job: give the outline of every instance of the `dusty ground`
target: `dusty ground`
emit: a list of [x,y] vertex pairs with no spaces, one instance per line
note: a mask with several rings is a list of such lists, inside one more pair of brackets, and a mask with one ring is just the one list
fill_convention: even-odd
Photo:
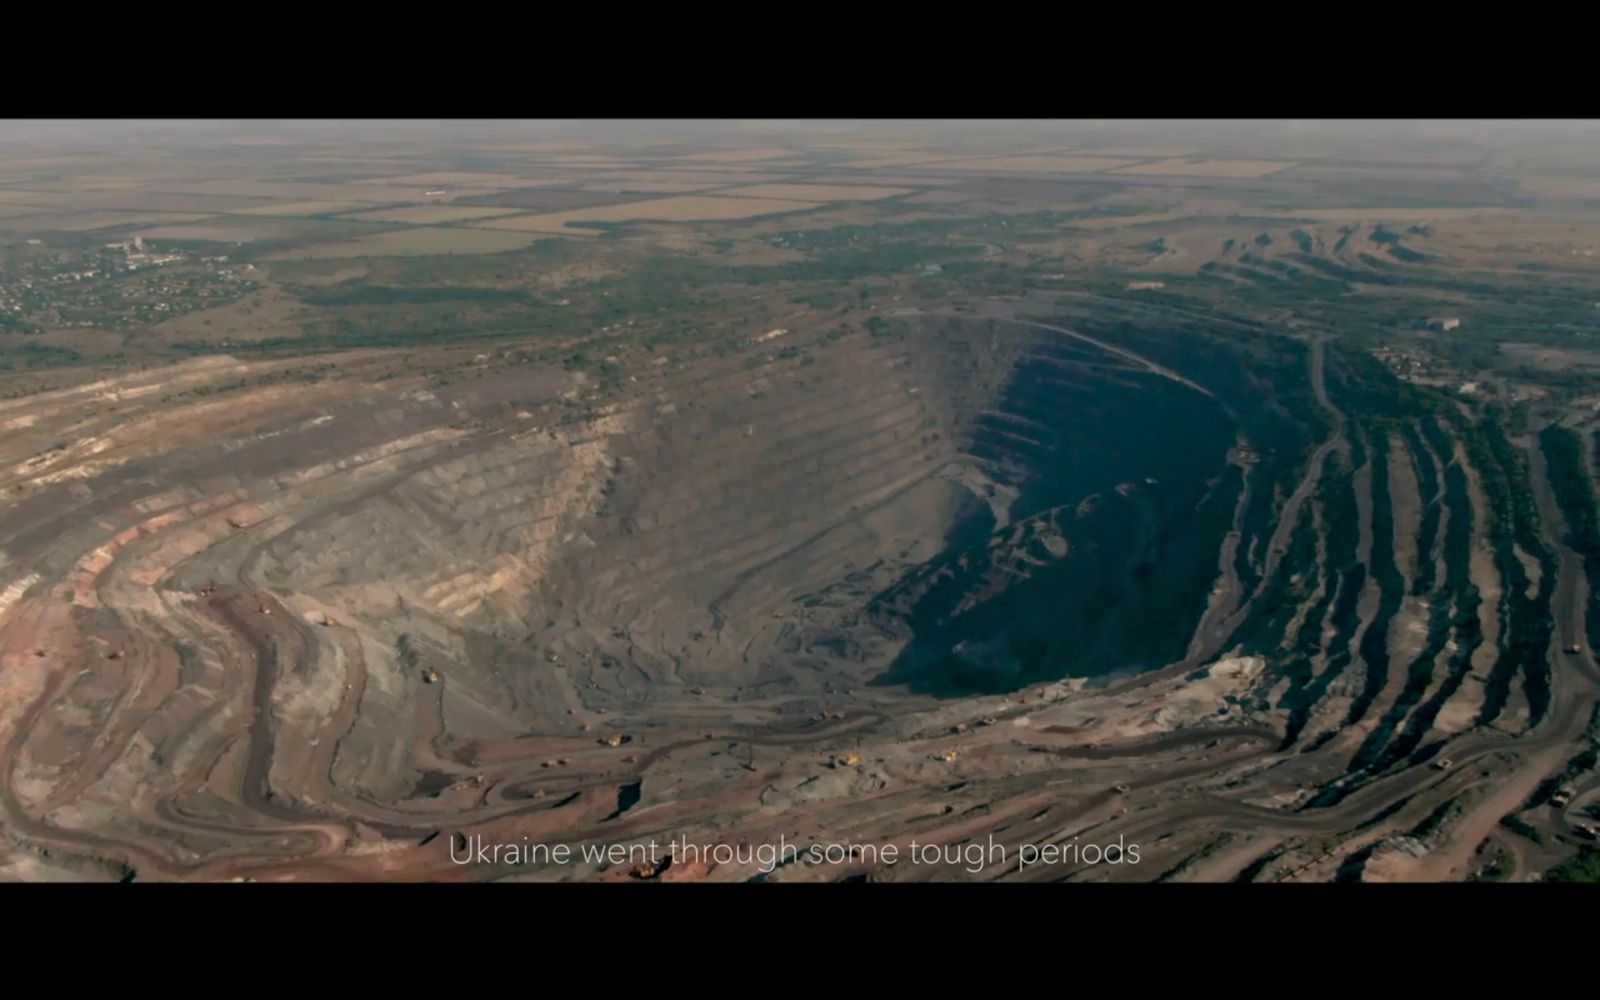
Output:
[[[1244,502],[1216,559],[1217,579],[1182,661],[989,695],[932,697],[875,682],[906,644],[871,601],[943,549],[961,511],[981,505],[1006,529],[1015,497],[977,431],[1000,426],[1002,462],[1037,447],[1051,428],[1005,394],[1027,364],[1051,365],[1056,393],[1093,378],[1211,390],[1151,358],[1022,320],[1108,304],[1091,293],[1051,293],[1050,276],[1113,268],[1120,310],[1183,321],[1161,293],[1202,274],[1252,293],[1275,274],[1307,279],[1317,261],[1350,270],[1352,299],[1386,286],[1379,226],[1467,274],[1592,274],[1600,229],[1581,211],[1595,185],[1546,163],[1530,176],[1446,148],[1385,161],[1334,163],[1315,137],[1226,150],[1204,141],[1022,142],[1000,156],[978,139],[840,138],[689,149],[670,139],[623,149],[570,141],[486,144],[461,163],[329,143],[308,168],[218,179],[173,160],[143,167],[106,158],[8,158],[0,230],[13,244],[36,234],[285,242],[271,257],[301,286],[395,282],[415,257],[509,253],[556,233],[602,249],[487,282],[574,295],[655,252],[765,267],[815,260],[783,237],[858,227],[916,227],[962,217],[987,234],[941,233],[927,247],[973,241],[978,261],[1028,270],[1027,297],[961,298],[961,316],[919,312],[916,260],[851,313],[758,293],[718,317],[738,328],[670,349],[625,342],[597,369],[562,363],[589,335],[543,343],[334,352],[305,358],[206,356],[182,362],[0,376],[0,880],[587,880],[1459,880],[1499,864],[1521,877],[1569,854],[1598,787],[1586,776],[1565,813],[1539,797],[1585,746],[1600,679],[1590,654],[1545,650],[1556,698],[1537,714],[1521,680],[1484,722],[1508,582],[1495,562],[1484,479],[1455,429],[1419,446],[1386,426],[1387,457],[1354,469],[1351,525],[1320,489],[1356,452],[1347,418],[1328,397],[1317,317],[1273,317],[1274,326],[1312,343],[1304,374],[1333,427],[1294,480],[1269,489],[1273,521],[1255,547],[1239,548]],[[220,351],[300,334],[308,316],[284,285],[269,281],[246,298],[138,331],[148,345],[205,342]],[[1428,651],[1434,594],[1411,592],[1421,566],[1449,569],[1442,538],[1466,523],[1481,645],[1456,679],[1445,669],[1467,629]],[[1538,462],[1532,465],[1551,573],[1519,545],[1530,589],[1551,582],[1557,635],[1582,635],[1588,593]],[[1288,651],[1242,656],[1235,633],[1265,602],[1281,599],[1310,683],[1302,718],[1286,707]],[[1360,563],[1388,543],[1406,593],[1382,630],[1379,583],[1334,572],[1329,538],[1349,526]],[[5,334],[4,345],[80,346],[102,359],[140,343],[120,333],[81,329]],[[1590,350],[1507,337],[1506,358],[1558,376],[1589,367]],[[1268,587],[1303,512],[1316,539],[1312,564],[1281,598]],[[1416,729],[1412,754],[1363,771],[1355,761],[1385,726]],[[881,301],[883,314],[926,319],[915,341],[875,338],[860,327]],[[1046,531],[1009,566],[1019,577],[1074,553]],[[1465,473],[1466,503],[1422,494],[1422,474]],[[674,839],[729,853],[635,866]],[[779,842],[810,852],[776,868],[736,851]],[[1216,462],[1260,488],[1245,439]],[[641,220],[612,242],[567,220]],[[1538,843],[1504,825],[1529,815],[1554,836]],[[1518,191],[1567,200],[1555,208],[1508,207]],[[1444,289],[1421,293],[1443,313],[1466,299]],[[1345,622],[1315,616],[1334,599],[1351,607]],[[1376,497],[1386,489],[1393,523],[1382,531]],[[1440,514],[1430,549],[1421,534],[1428,511]],[[532,856],[563,844],[576,858]]]
[[[938,540],[952,492],[983,487],[963,458],[935,354],[906,355],[862,336],[824,343],[804,324],[775,337],[753,330],[743,356],[638,361],[626,389],[573,420],[564,404],[595,391],[581,375],[465,352],[435,354],[428,368],[462,375],[446,389],[431,389],[380,351],[337,356],[318,378],[284,378],[298,363],[208,358],[0,402],[0,488],[11,499],[0,527],[0,705],[7,868],[16,877],[183,879],[628,878],[633,864],[527,862],[527,857],[458,863],[472,844],[528,845],[803,844],[823,853],[764,873],[760,860],[678,861],[672,879],[1039,879],[1230,878],[1271,851],[1273,877],[1310,877],[1335,844],[1343,855],[1376,843],[1363,823],[1395,802],[1414,801],[1382,827],[1399,830],[1436,786],[1512,738],[1468,731],[1451,749],[1458,771],[1398,770],[1334,807],[1309,813],[1292,808],[1353,749],[1343,740],[1309,754],[1280,755],[1284,717],[1245,707],[1270,674],[1261,658],[1222,658],[1197,675],[1190,664],[1094,690],[1075,680],[993,697],[937,700],[864,685],[895,643],[858,622],[859,600]],[[1421,876],[1453,877],[1511,790],[1476,809]],[[956,854],[870,864],[860,848],[997,843],[1004,860],[978,865]],[[1550,737],[1503,788],[1522,792],[1549,770],[1572,715],[1548,724]],[[786,459],[734,468],[721,456],[756,437],[789,442]],[[819,397],[776,345],[807,344],[832,387]],[[906,451],[893,442],[914,428],[944,428],[948,446]],[[1137,863],[1087,863],[1082,848],[1140,847]],[[840,562],[872,569],[848,587],[837,579]],[[1395,505],[1410,533],[1418,504]]]

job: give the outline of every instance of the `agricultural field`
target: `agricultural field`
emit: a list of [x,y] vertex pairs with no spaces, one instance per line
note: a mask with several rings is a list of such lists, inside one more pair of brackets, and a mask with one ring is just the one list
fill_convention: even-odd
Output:
[[516,208],[461,205],[418,205],[395,208],[375,209],[345,212],[343,217],[352,220],[370,222],[389,222],[422,225],[469,221],[516,213]]
[[[254,216],[320,216],[355,212],[366,207],[368,203],[351,200],[338,201],[318,200],[290,200],[258,204],[231,209],[231,214]],[[418,206],[428,208],[445,207],[447,206]]]
[[914,193],[914,189],[860,185],[828,184],[786,184],[774,183],[718,189],[717,195],[730,197],[780,199],[813,202],[869,201]]
[[603,180],[581,185],[581,191],[607,194],[677,194],[700,191],[720,186],[717,182],[656,179],[645,178],[636,180],[624,179]]
[[546,177],[530,177],[509,173],[458,171],[437,171],[373,178],[374,182],[412,187],[437,188],[461,187],[478,189],[491,188],[516,188],[545,186],[563,183],[560,178]]
[[673,158],[680,161],[727,163],[739,164],[796,157],[797,151],[787,147],[774,147],[699,151],[680,154]]
[[281,199],[287,201],[314,201],[366,203],[420,202],[433,200],[448,201],[461,197],[489,193],[496,189],[452,187],[431,193],[422,186],[406,186],[371,183],[320,183],[254,180],[225,180],[170,185],[168,189],[184,193],[231,195],[243,197]]
[[1082,154],[1095,156],[1149,159],[1172,159],[1192,156],[1195,152],[1195,148],[1183,146],[1157,146],[1134,146],[1108,147],[1079,150]]
[[538,237],[516,233],[454,228],[418,227],[376,233],[341,242],[319,244],[278,252],[280,257],[360,258],[376,256],[426,256],[464,254],[493,254],[522,248],[531,244]]
[[699,222],[737,220],[818,208],[823,203],[765,197],[739,197],[687,196],[669,197],[562,212],[504,217],[478,222],[477,227],[498,230],[562,231],[570,227],[595,229],[599,225],[637,221],[650,222]]
[[1059,154],[1046,155],[964,158],[947,161],[940,165],[946,168],[970,172],[1032,173],[1091,173],[1113,170],[1140,162],[1126,158]]
[[1190,177],[1210,177],[1227,178],[1232,177],[1257,178],[1283,170],[1294,165],[1293,161],[1280,161],[1208,159],[1165,159],[1119,168],[1118,173],[1140,175],[1164,175]]
[[209,217],[201,213],[152,213],[128,211],[100,211],[96,212],[83,212],[53,213],[45,217],[29,216],[28,226],[46,226],[55,231],[66,233],[119,229],[142,224],[194,222]]

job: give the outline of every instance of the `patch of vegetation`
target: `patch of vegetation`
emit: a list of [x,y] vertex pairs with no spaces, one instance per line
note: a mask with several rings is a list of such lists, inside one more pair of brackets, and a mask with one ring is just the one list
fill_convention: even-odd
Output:
[[356,281],[325,287],[307,287],[291,288],[292,292],[305,303],[321,307],[423,305],[452,302],[475,303],[504,303],[537,304],[542,298],[521,289],[506,289],[465,285],[380,285]]
[[1365,352],[1343,350],[1333,347],[1327,353],[1330,394],[1339,408],[1349,414],[1356,414],[1375,427],[1393,426],[1399,428],[1414,424],[1434,410],[1436,397],[1409,383],[1400,380],[1378,360]]
[[1544,831],[1530,824],[1517,815],[1508,815],[1501,820],[1501,825],[1513,832],[1541,846],[1548,845],[1548,836]]
[[396,656],[401,665],[410,670],[414,670],[418,667],[420,662],[418,653],[412,644],[408,633],[401,633],[396,639]]
[[85,359],[81,353],[70,348],[51,345],[23,344],[18,346],[0,345],[0,371],[14,371],[63,367],[82,363]]
[[1421,263],[1432,259],[1431,255],[1421,253],[1410,249],[1398,243],[1388,246],[1387,252],[1392,256],[1407,263]]
[[1411,835],[1420,839],[1429,837],[1444,827],[1449,820],[1459,817],[1465,811],[1459,796],[1446,801],[1436,808],[1420,823],[1410,831]]
[[1544,880],[1550,882],[1600,884],[1600,849],[1585,847],[1578,856],[1556,867],[1545,874]]
[[1469,874],[1468,881],[1474,883],[1497,883],[1506,881],[1512,873],[1507,866],[1505,858],[1497,856],[1482,869]]

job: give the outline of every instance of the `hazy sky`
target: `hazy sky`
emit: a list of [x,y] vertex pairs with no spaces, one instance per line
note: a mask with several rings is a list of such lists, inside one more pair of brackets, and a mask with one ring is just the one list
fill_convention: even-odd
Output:
[[790,137],[822,133],[946,140],[1011,137],[1033,141],[1215,141],[1237,138],[1245,141],[1288,136],[1360,143],[1436,141],[1499,145],[1532,141],[1568,145],[1600,142],[1600,121],[1468,120],[1417,121],[1265,120],[781,120],[582,120],[348,120],[14,120],[0,121],[0,144],[13,152],[21,149],[118,149],[152,144],[298,140],[379,143],[475,140],[526,141],[550,138],[588,138],[601,141],[726,140],[739,137]]

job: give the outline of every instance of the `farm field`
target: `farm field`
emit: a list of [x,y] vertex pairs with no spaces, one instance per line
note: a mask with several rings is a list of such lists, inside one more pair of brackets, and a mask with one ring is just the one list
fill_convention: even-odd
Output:
[[353,200],[337,201],[315,200],[287,200],[230,209],[230,214],[257,216],[314,216],[331,215],[351,212],[365,208],[368,203]]
[[123,227],[156,223],[185,223],[207,218],[205,213],[112,211],[74,212],[54,213],[48,216],[30,217],[32,222],[60,232],[76,232],[96,230],[107,230]]
[[167,189],[180,193],[232,195],[256,198],[275,198],[295,201],[373,203],[449,201],[464,197],[493,193],[493,188],[453,188],[430,195],[426,188],[397,185],[346,183],[325,184],[298,182],[254,180],[222,180],[172,185]]
[[435,171],[387,177],[372,178],[374,183],[389,184],[407,187],[437,188],[442,186],[479,189],[534,187],[560,184],[564,182],[561,178],[549,177],[531,177],[506,173],[463,171]]
[[915,189],[864,185],[790,183],[786,184],[773,183],[721,189],[715,192],[720,196],[751,198],[789,199],[812,202],[869,201],[913,193]]
[[1154,146],[1137,146],[1107,147],[1079,150],[1081,154],[1108,157],[1167,159],[1190,157],[1196,152],[1192,147],[1152,145]]
[[509,232],[454,228],[419,227],[370,234],[346,241],[320,244],[278,252],[278,257],[355,258],[374,256],[421,256],[463,254],[493,254],[526,247],[536,240],[538,236]]
[[760,148],[697,151],[680,154],[673,158],[680,161],[690,161],[710,163],[730,163],[737,164],[795,157],[796,151],[786,147],[766,147]]
[[1139,162],[1128,158],[1062,154],[1064,155],[1039,155],[964,158],[947,161],[940,168],[970,172],[1071,173],[1094,173],[1112,170]]
[[1257,178],[1278,172],[1294,165],[1291,161],[1284,161],[1209,159],[1168,159],[1123,167],[1115,172],[1122,174],[1145,175],[1164,175],[1190,177],[1230,177]]
[[619,194],[623,193],[674,194],[700,191],[721,186],[717,183],[703,180],[695,181],[648,179],[629,180],[625,179],[611,179],[582,184],[581,191]]
[[477,227],[498,230],[562,231],[586,223],[614,223],[630,221],[676,222],[737,220],[767,215],[803,211],[819,207],[821,203],[786,199],[751,197],[682,196],[655,199],[562,212],[497,218],[476,223]]
[[346,219],[367,222],[389,222],[425,225],[473,220],[516,213],[517,209],[505,207],[459,205],[421,205],[345,212],[342,217]]

